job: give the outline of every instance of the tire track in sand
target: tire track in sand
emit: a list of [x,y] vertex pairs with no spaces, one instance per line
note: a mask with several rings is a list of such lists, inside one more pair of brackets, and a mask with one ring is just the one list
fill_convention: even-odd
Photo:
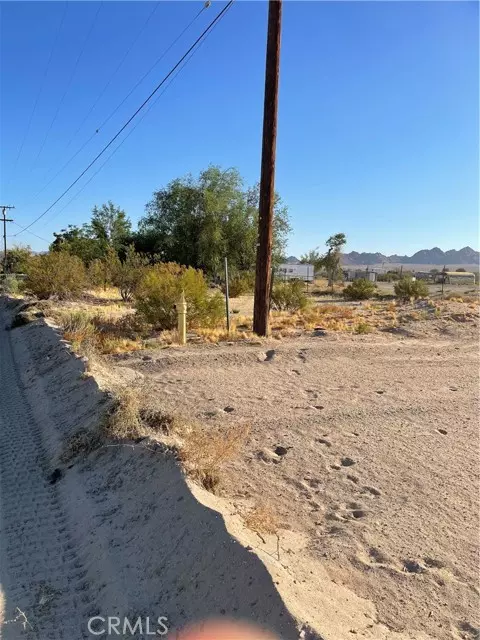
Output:
[[[0,571],[4,602],[4,614],[3,639],[10,640],[28,637],[42,640],[87,639],[86,622],[93,605],[91,591],[82,563],[72,543],[66,514],[60,501],[56,485],[51,483],[50,474],[39,425],[35,422],[35,409],[29,406],[14,359],[9,332],[0,328]],[[18,613],[23,611],[29,623]]]

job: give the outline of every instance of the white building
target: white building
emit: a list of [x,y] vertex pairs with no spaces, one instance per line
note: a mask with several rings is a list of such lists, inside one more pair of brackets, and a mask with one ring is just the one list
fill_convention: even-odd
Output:
[[304,263],[291,263],[283,263],[278,266],[275,272],[275,275],[278,280],[286,280],[297,279],[306,282],[314,282],[314,267],[312,264]]

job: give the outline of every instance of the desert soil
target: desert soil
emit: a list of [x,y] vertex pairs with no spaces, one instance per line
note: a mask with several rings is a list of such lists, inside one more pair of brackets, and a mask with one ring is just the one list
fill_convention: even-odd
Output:
[[[392,630],[443,639],[478,637],[478,555],[479,512],[478,349],[476,325],[467,327],[449,323],[417,323],[403,330],[406,337],[386,335],[313,337],[244,347],[229,345],[163,351],[147,357],[129,355],[118,363],[140,371],[148,381],[150,393],[165,409],[213,424],[250,423],[253,429],[243,457],[228,468],[225,492],[238,508],[259,500],[272,506],[281,516],[284,528],[308,534],[307,552],[325,568],[331,580],[374,602],[380,621]],[[279,445],[288,451],[284,456],[274,454]]]
[[[57,333],[41,319],[25,327],[0,332],[0,503],[0,570],[4,618],[3,637],[9,639],[90,638],[86,625],[89,616],[167,616],[172,630],[190,621],[218,615],[245,618],[263,624],[285,639],[343,640],[357,637],[389,640],[478,639],[478,332],[477,320],[467,323],[417,322],[397,335],[377,333],[365,336],[331,334],[243,345],[229,344],[170,348],[108,358],[109,366],[94,377],[84,374],[84,363],[70,352]],[[66,444],[79,429],[95,429],[109,399],[108,389],[113,383],[137,386],[147,392],[151,405],[218,428],[247,423],[252,427],[244,452],[224,469],[222,493],[216,497],[185,479],[174,460],[153,442],[102,447],[83,457],[65,458]],[[277,535],[257,535],[246,527],[242,515],[259,501],[278,512],[282,524]]]

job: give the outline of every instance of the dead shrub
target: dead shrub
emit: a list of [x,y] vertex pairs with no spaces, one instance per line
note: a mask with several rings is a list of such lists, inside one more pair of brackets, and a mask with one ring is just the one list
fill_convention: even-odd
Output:
[[247,425],[237,425],[224,430],[213,431],[199,425],[193,425],[182,436],[183,443],[180,448],[179,454],[186,473],[202,484],[208,490],[215,493],[221,481],[221,470],[224,464],[235,457],[241,449],[247,438],[251,428]]
[[149,435],[141,417],[141,396],[136,388],[126,387],[116,392],[114,404],[110,413],[105,420],[104,429],[107,437],[117,440],[130,440]]
[[60,457],[60,461],[66,464],[81,455],[86,456],[93,451],[99,448],[102,444],[102,439],[100,433],[90,430],[80,429],[67,440],[62,453]]
[[244,517],[245,523],[249,529],[259,534],[276,534],[279,528],[279,520],[278,515],[272,506],[265,502],[258,502]]

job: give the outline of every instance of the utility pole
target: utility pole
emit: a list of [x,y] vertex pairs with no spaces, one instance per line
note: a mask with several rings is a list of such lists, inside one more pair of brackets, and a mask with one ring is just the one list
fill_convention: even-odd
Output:
[[263,132],[260,188],[258,237],[256,267],[253,331],[261,336],[267,336],[269,327],[269,307],[271,284],[271,272],[274,190],[278,97],[278,89],[280,52],[282,0],[269,0],[268,29],[266,60]]
[[4,276],[7,271],[7,244],[6,223],[9,222],[13,222],[13,219],[6,218],[6,211],[10,209],[14,209],[14,206],[4,205],[0,205],[1,210],[2,208],[3,224],[3,235],[4,245],[3,268]]

